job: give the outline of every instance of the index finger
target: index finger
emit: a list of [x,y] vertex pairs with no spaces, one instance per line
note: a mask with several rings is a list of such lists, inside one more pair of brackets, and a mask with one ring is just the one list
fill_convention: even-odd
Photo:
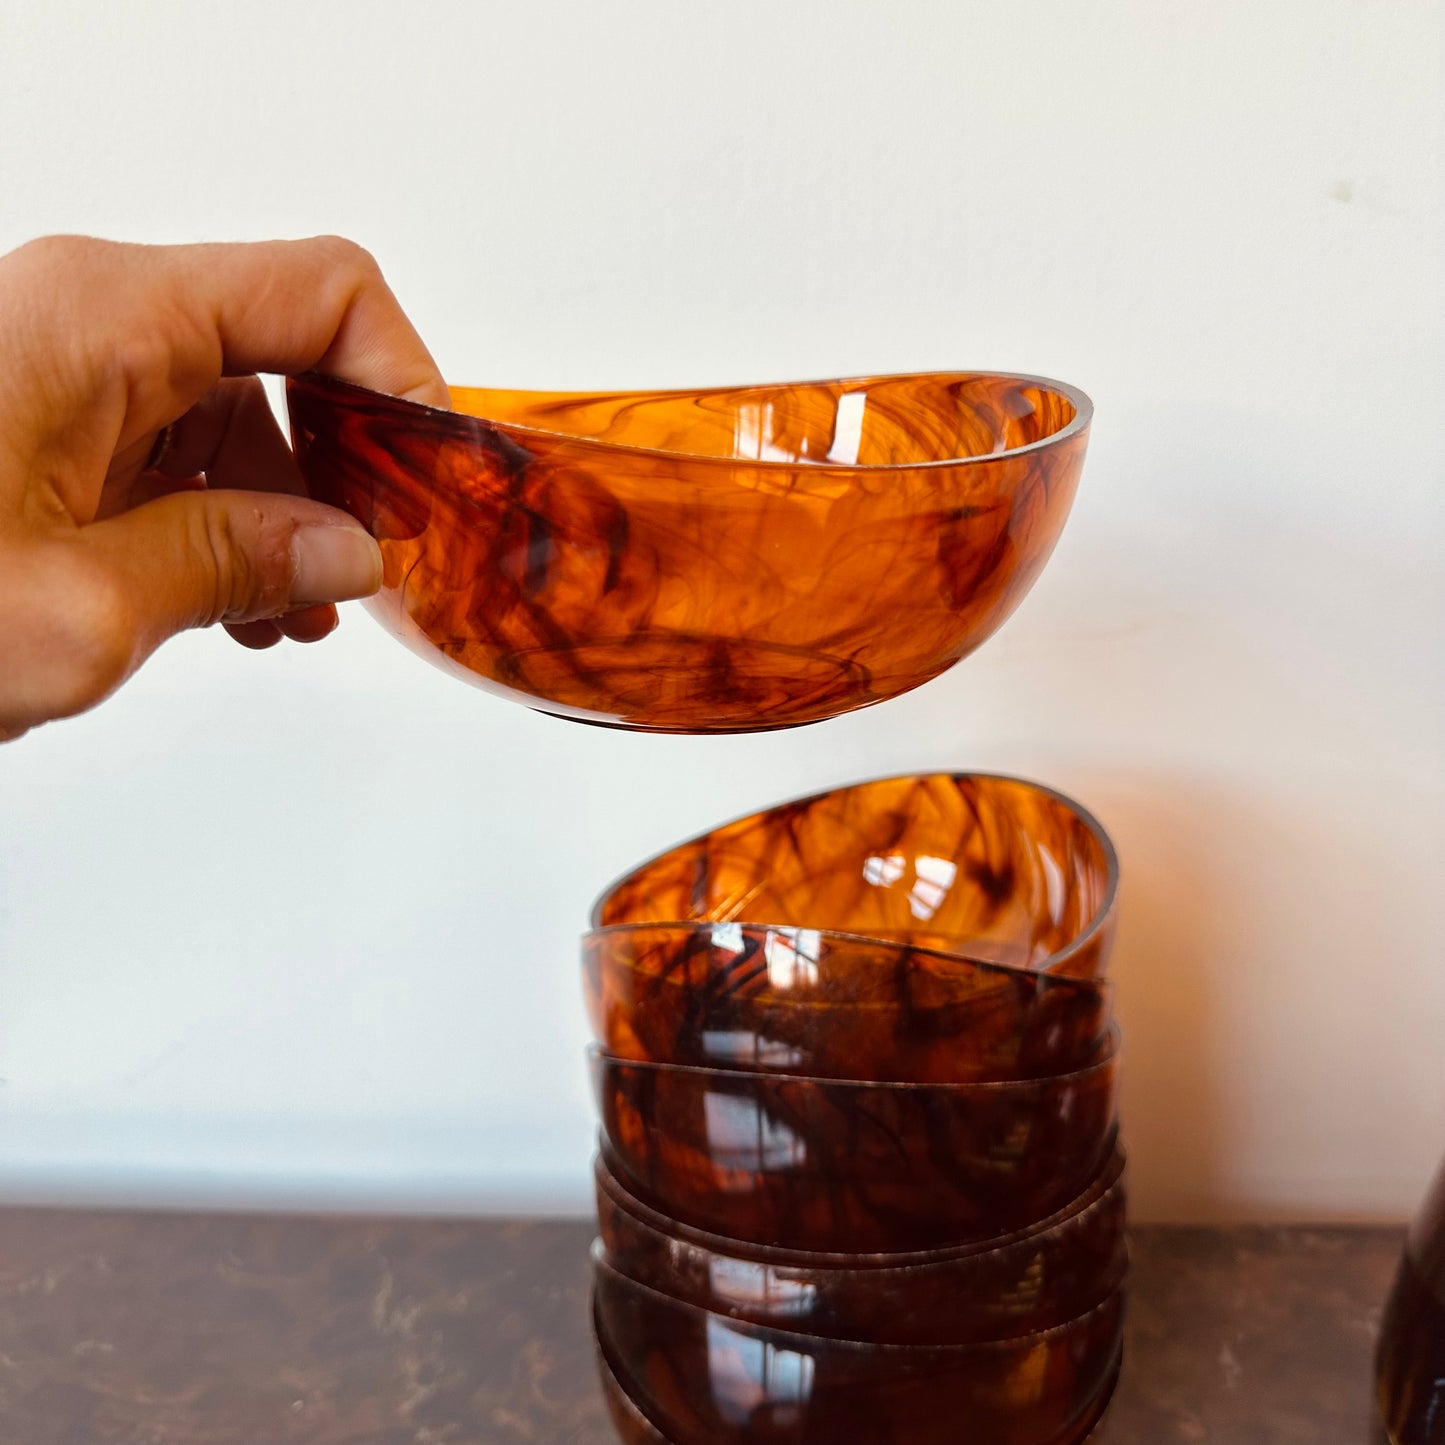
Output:
[[316,369],[391,395],[435,406],[449,406],[448,391],[434,361],[389,288],[375,259],[360,246],[336,236],[299,241],[164,248],[164,257],[194,311],[210,315],[223,351],[223,374],[234,375],[263,371],[290,374]]
[[45,392],[28,407],[8,407],[11,425],[31,421],[51,432],[66,428],[79,411],[107,416],[112,450],[128,445],[183,414],[224,375],[322,370],[373,389],[436,406],[448,406],[446,387],[434,362],[367,251],[338,237],[297,241],[155,247],[56,237],[29,245],[0,262],[0,309],[11,294],[25,297],[21,335],[8,338],[10,381],[24,388],[25,361],[31,362]]

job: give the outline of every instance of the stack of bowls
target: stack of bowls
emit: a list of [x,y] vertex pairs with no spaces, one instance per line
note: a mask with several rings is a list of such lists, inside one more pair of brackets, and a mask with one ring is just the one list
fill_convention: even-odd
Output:
[[749,816],[673,848],[623,877],[599,899],[582,949],[587,1003],[597,1042],[590,1059],[601,1129],[596,1175],[600,1238],[594,1248],[594,1317],[604,1389],[623,1440],[697,1445],[1074,1445],[1090,1434],[1108,1402],[1119,1367],[1126,1269],[1124,1160],[1117,1140],[1118,1037],[1105,970],[1114,927],[1117,864],[1106,834],[1084,810],[1046,787],[996,776],[930,773],[845,787]]

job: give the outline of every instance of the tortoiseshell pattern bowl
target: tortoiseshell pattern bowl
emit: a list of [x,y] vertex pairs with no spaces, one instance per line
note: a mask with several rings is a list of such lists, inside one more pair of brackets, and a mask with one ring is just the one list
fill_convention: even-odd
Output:
[[1117,1039],[1111,1038],[1103,1059],[1078,1072],[1040,1080],[963,1084],[909,1084],[862,1082],[625,1061],[592,1051],[592,1077],[609,1167],[630,1191],[659,1212],[696,1229],[758,1244],[816,1252],[905,1252],[977,1241],[1030,1226],[1061,1209],[1093,1180],[1115,1144],[1118,1071]]
[[1127,1258],[1123,1153],[1117,1142],[1118,1035],[1106,973],[1116,920],[1118,865],[1107,834],[1085,810],[1049,788],[1002,776],[939,773],[878,780],[802,798],[713,829],[633,869],[598,898],[582,948],[587,1010],[598,1041],[590,1059],[601,1128],[594,1170],[601,1237],[594,1248],[594,1319],[604,1391],[626,1445],[1079,1445],[1094,1434],[1118,1378]]
[[1094,1182],[1059,1215],[1029,1232],[977,1248],[920,1255],[812,1256],[762,1249],[684,1228],[632,1197],[598,1157],[594,1165],[600,1236],[606,1261],[621,1274],[682,1302],[755,1324],[834,1339],[910,1345],[956,1345],[1022,1337],[1066,1323],[1094,1309],[1123,1285],[1128,1263],[1123,1155],[1116,1151]]
[[593,1250],[595,1327],[608,1364],[637,1410],[676,1445],[957,1445],[1075,1445],[1091,1432],[1110,1396],[1122,1349],[1123,1295],[1117,1291],[1089,1313],[1043,1333],[982,1344],[943,1346],[868,1344],[769,1328],[698,1309],[619,1275]]
[[1033,782],[985,774],[937,773],[876,780],[794,800],[715,828],[644,863],[613,884],[593,905],[593,929],[648,922],[712,921],[836,931],[1077,977],[1099,977],[1106,967],[1115,927],[1118,864],[1112,845],[1095,818],[1065,796]]
[[861,1080],[955,1083],[1035,1078],[1077,1070],[1097,1057],[1111,1022],[1112,990],[1110,984],[978,961],[907,945],[823,931],[736,923],[658,924],[612,926],[586,935],[582,948],[584,995],[594,1035],[609,1054],[631,1060],[759,1070]]
[[381,543],[386,576],[371,610],[410,647],[456,675],[549,713],[613,727],[676,732],[751,731],[812,723],[888,699],[938,676],[985,640],[1017,606],[1047,561],[1068,515],[1084,457],[1093,407],[1081,391],[1054,381],[986,373],[941,373],[725,389],[581,394],[453,388],[453,412],[435,410],[312,373],[287,383],[295,455],[312,496],[352,513]]

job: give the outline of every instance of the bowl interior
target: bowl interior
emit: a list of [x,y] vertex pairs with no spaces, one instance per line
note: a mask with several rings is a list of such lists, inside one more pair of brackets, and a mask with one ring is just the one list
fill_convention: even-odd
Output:
[[453,409],[462,414],[524,429],[588,439],[620,447],[736,460],[854,467],[915,465],[993,455],[1034,445],[1060,433],[1080,415],[1080,400],[1061,387],[1030,378],[978,373],[915,375],[670,392],[562,393],[453,387]]
[[1023,967],[1062,968],[1089,943],[1101,941],[1112,912],[1117,883],[1117,863],[1107,836],[1091,815],[1059,793],[1018,779],[972,774],[931,774],[878,780],[790,802],[725,825],[669,850],[624,876],[599,899],[593,910],[594,926],[689,920],[735,921],[833,930],[926,946]]

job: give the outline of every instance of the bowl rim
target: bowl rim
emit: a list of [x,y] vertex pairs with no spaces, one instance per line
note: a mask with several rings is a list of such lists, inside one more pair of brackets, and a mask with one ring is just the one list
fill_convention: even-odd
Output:
[[[788,924],[752,923],[745,920],[649,920],[644,922],[611,924],[587,930],[581,937],[583,948],[593,939],[604,939],[630,932],[681,930],[701,932],[708,929],[732,927],[755,931],[798,935],[805,933],[827,940],[850,944],[864,944],[899,950],[910,955],[917,955],[1013,978],[1041,979],[1049,983],[1105,994],[1115,992],[1114,981],[1106,976],[1093,977],[1059,973],[1048,967],[1037,968],[974,957],[968,954],[901,942],[849,931],[823,928],[809,928]],[[887,1008],[893,1005],[879,1004],[865,1007]],[[816,1007],[844,1007],[830,1004]],[[1063,956],[1064,951],[1049,957]],[[845,1005],[860,1008],[865,1005]]]
[[1073,1318],[1042,1330],[1015,1337],[954,1345],[932,1345],[871,1342],[832,1338],[738,1319],[674,1297],[631,1278],[608,1261],[600,1239],[594,1239],[589,1249],[589,1261],[595,1277],[600,1273],[612,1275],[629,1287],[682,1310],[724,1322],[729,1327],[752,1337],[781,1337],[782,1341],[803,1340],[851,1352],[876,1352],[887,1355],[918,1358],[918,1352],[952,1357],[975,1353],[985,1354],[1014,1350],[1029,1351],[1050,1340],[1075,1331],[1086,1322],[1112,1308],[1122,1305],[1128,1291],[1128,1276],[1100,1302]]
[[[836,1251],[800,1251],[736,1240],[672,1220],[636,1197],[616,1175],[606,1157],[604,1139],[600,1137],[592,1167],[595,1186],[608,1195],[614,1206],[657,1236],[712,1257],[775,1271],[791,1270],[811,1276],[851,1275],[866,1271],[869,1276],[913,1275],[922,1271],[976,1263],[1010,1252],[1034,1249],[1043,1239],[1083,1227],[1083,1222],[1121,1193],[1127,1202],[1128,1162],[1124,1146],[1117,1141],[1104,1166],[1075,1199],[1035,1224],[974,1244],[911,1251],[847,1253]],[[740,1247],[753,1253],[742,1255],[716,1245]],[[1080,1208],[1074,1208],[1082,1198],[1088,1201]],[[862,1262],[886,1260],[884,1264]]]
[[1091,1076],[1119,1067],[1122,1054],[1122,1028],[1116,1019],[1111,1021],[1100,1058],[1083,1067],[1034,1079],[931,1082],[844,1079],[792,1073],[729,1069],[718,1066],[626,1059],[608,1052],[601,1043],[590,1042],[586,1049],[589,1070],[600,1075],[601,1066],[611,1065],[654,1072],[711,1076],[737,1080],[746,1084],[745,1092],[756,1093],[783,1085],[821,1085],[843,1090],[877,1090],[908,1093],[923,1091],[951,1094],[982,1094],[986,1096],[1012,1091],[1027,1095],[1078,1083]]
[[[872,383],[929,377],[982,378],[1021,383],[1063,396],[1074,408],[1074,416],[1056,432],[1026,445],[972,456],[900,463],[856,464],[728,457],[612,442],[475,416],[389,395],[314,369],[287,378],[286,392],[297,386],[313,386],[388,404],[393,408],[430,418],[434,424],[458,431],[489,430],[499,435],[562,440],[615,455],[680,459],[699,464],[720,464],[729,468],[802,470],[807,475],[880,475],[918,470],[950,469],[1010,459],[1054,447],[1089,429],[1093,415],[1093,402],[1085,392],[1073,384],[1033,374],[974,369],[865,374],[854,376],[702,387],[688,387],[630,392],[626,389],[535,394],[583,399],[642,394],[659,398],[762,392],[787,387],[840,387],[858,389]],[[526,395],[529,389],[514,389]]]
[[[951,780],[972,779],[1011,784],[1035,790],[1064,805],[1076,815],[1100,844],[1105,866],[1104,894],[1088,925],[1067,945],[1027,971],[1057,974],[1061,964],[1087,949],[1107,926],[1116,908],[1120,879],[1120,862],[1111,837],[1095,815],[1072,797],[1048,785],[1009,773],[965,770],[932,770],[884,775],[835,786],[752,809],[662,849],[616,876],[595,898],[588,915],[590,933],[617,927],[638,927],[637,923],[601,925],[600,913],[604,903],[622,884],[671,854],[700,843],[719,832],[782,808],[812,804],[830,795],[892,783],[947,778]],[[654,920],[662,922],[748,922],[744,919],[716,920]],[[864,934],[847,934],[851,937],[885,943],[891,941]]]

